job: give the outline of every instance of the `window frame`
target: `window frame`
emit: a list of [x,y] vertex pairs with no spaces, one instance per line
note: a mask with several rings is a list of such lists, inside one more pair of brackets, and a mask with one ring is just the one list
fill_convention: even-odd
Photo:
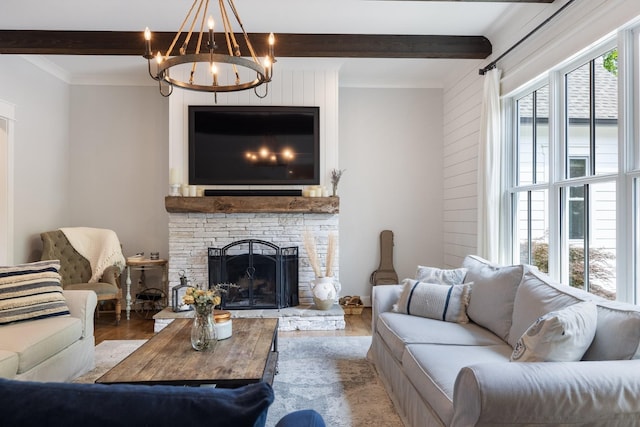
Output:
[[[638,294],[639,262],[640,219],[633,221],[629,219],[639,216],[640,198],[640,149],[637,145],[640,119],[640,95],[635,91],[632,104],[627,97],[622,95],[640,77],[640,25],[632,29],[623,29],[615,36],[595,45],[504,98],[509,123],[505,126],[506,145],[509,157],[517,168],[511,174],[507,192],[511,202],[510,220],[511,238],[509,251],[512,261],[519,259],[518,214],[516,207],[521,192],[548,188],[549,242],[549,274],[555,279],[568,284],[569,272],[568,258],[570,239],[563,237],[563,230],[568,234],[568,207],[565,189],[575,186],[583,186],[585,193],[585,216],[584,245],[589,245],[588,195],[589,185],[603,182],[615,182],[616,196],[616,299],[636,303]],[[619,51],[618,86],[618,169],[616,173],[593,175],[592,164],[595,158],[591,152],[591,161],[587,161],[588,176],[568,179],[569,158],[567,144],[567,115],[566,74],[605,54],[615,48]],[[549,182],[529,185],[518,185],[520,161],[518,157],[518,101],[549,84]],[[634,60],[632,69],[624,57],[629,58],[632,50]],[[622,115],[634,110],[633,121]],[[628,265],[632,266],[633,281],[629,281]],[[633,252],[624,251],[624,246],[632,246]],[[636,169],[630,172],[629,163],[633,163]],[[629,162],[629,153],[633,153],[633,161]],[[635,238],[629,239],[631,229]],[[625,258],[622,263],[617,261],[621,258]],[[585,254],[587,264],[589,257]]]

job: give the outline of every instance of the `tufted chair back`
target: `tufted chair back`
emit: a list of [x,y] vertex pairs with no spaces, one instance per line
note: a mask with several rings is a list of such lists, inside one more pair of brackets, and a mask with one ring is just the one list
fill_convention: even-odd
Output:
[[[60,266],[61,284],[64,289],[75,290],[91,290],[97,293],[98,305],[96,315],[100,312],[115,312],[116,324],[120,323],[122,301],[122,290],[120,286],[120,267],[113,266],[107,267],[98,283],[88,283],[92,276],[92,271],[90,262],[76,251],[62,231],[58,229],[41,233],[41,237],[43,244],[42,260],[48,260],[55,259],[60,260]],[[104,301],[113,301],[114,309],[109,311],[104,309]]]
[[91,267],[89,261],[78,253],[69,242],[64,233],[60,230],[55,230],[41,233],[41,238],[43,242],[43,250],[42,259],[56,259],[60,260],[60,268],[61,282],[63,286],[78,283],[87,283],[92,276]]

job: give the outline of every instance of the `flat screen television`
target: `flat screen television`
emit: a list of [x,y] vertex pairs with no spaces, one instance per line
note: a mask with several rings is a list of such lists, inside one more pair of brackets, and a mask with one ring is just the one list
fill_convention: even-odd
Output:
[[189,106],[188,113],[189,137],[189,183],[193,185],[308,185],[319,184],[320,163],[319,158],[319,107],[263,106]]

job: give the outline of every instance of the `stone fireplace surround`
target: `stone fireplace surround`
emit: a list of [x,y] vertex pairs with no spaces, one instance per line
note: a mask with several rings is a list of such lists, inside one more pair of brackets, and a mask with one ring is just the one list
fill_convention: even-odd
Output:
[[[164,200],[169,216],[169,290],[179,284],[179,274],[183,270],[192,285],[206,286],[208,282],[207,256],[209,247],[219,248],[239,240],[248,239],[257,239],[269,241],[280,247],[299,246],[299,293],[300,306],[290,309],[272,310],[235,310],[231,313],[236,317],[245,316],[268,317],[281,316],[299,318],[299,322],[292,318],[281,319],[281,329],[287,330],[304,329],[308,330],[317,329],[323,330],[344,328],[344,314],[333,311],[324,313],[314,309],[309,284],[315,277],[303,246],[303,234],[308,228],[316,237],[317,249],[323,265],[326,252],[327,237],[330,232],[339,234],[339,201],[338,197],[320,198],[308,198],[293,196],[218,196],[196,197],[168,197]],[[335,276],[339,278],[339,267],[336,262],[334,266]],[[171,292],[169,292],[169,306],[171,306]]]

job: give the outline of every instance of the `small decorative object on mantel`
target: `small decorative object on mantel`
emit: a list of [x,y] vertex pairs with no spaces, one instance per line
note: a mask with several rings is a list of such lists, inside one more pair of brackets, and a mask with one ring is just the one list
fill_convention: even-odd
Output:
[[170,168],[170,196],[180,196],[181,194],[180,190],[181,186],[181,184],[179,176],[177,169],[173,168]]
[[188,287],[186,292],[183,298],[183,302],[193,306],[195,311],[194,321],[191,330],[191,345],[196,351],[200,351],[208,349],[213,350],[217,342],[217,332],[213,322],[213,310],[215,306],[219,305],[221,300],[217,291],[210,289],[205,290],[191,287]]
[[317,251],[315,238],[309,230],[305,230],[303,238],[304,244],[309,260],[310,265],[313,270],[316,277],[310,284],[314,303],[317,309],[324,310],[328,310],[333,307],[339,293],[341,286],[339,282],[333,277],[333,265],[337,249],[337,243],[336,236],[333,232],[328,235],[327,246],[327,252],[325,262],[325,270],[323,271],[320,266],[320,260]]
[[332,192],[332,196],[335,197],[337,196],[337,187],[342,175],[346,170],[344,169],[332,169],[331,174]]

